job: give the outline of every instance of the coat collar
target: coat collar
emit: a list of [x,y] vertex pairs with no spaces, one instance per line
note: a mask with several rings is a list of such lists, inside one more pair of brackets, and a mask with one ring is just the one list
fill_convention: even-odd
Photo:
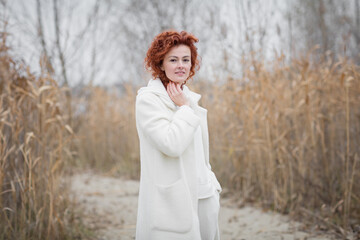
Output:
[[[164,86],[159,78],[155,78],[157,79],[150,79],[147,86],[143,87],[138,90],[138,95],[139,95],[146,92],[151,92],[157,95],[171,108],[175,109],[176,107],[175,103],[172,101],[167,92]],[[198,105],[198,101],[200,100],[201,96],[201,95],[191,91],[187,86],[183,86],[183,89],[184,93],[189,99],[192,103],[193,104]]]

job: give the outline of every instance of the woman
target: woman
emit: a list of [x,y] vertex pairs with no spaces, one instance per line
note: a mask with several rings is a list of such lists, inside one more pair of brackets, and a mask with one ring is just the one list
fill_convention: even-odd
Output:
[[148,50],[145,60],[146,67],[151,71],[153,78],[149,82],[147,86],[140,89],[136,99],[136,122],[140,143],[141,172],[136,233],[136,240],[170,240],[174,239],[201,240],[210,240],[219,239],[218,218],[220,185],[211,169],[209,162],[209,150],[207,120],[207,110],[198,105],[200,95],[189,90],[185,85],[188,79],[192,78],[199,65],[197,58],[197,50],[194,44],[198,39],[186,32],[167,31],[156,36]]

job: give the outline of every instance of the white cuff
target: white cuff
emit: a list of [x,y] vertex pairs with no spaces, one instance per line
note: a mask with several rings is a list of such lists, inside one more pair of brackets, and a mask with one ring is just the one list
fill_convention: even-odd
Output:
[[188,105],[183,105],[179,107],[178,110],[186,108],[185,109],[187,108],[193,112],[195,111]]
[[183,120],[189,123],[191,126],[196,127],[200,124],[200,118],[197,116],[192,108],[186,105],[184,105],[180,107],[179,108],[176,112],[174,116],[175,117]]

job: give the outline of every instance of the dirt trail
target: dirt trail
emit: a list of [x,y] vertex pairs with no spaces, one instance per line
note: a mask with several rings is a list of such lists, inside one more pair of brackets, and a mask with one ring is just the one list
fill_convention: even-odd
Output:
[[[107,240],[115,240],[119,239],[123,240],[134,239],[135,235],[135,231],[137,204],[137,196],[140,182],[107,177],[88,173],[73,175],[71,182],[71,188],[73,196],[80,205],[83,210],[83,222],[97,233],[96,239]],[[300,231],[300,224],[289,220],[287,217],[274,213],[264,212],[258,209],[251,207],[235,208],[229,199],[222,198],[221,201],[221,207],[219,219],[222,240],[264,240],[312,240],[333,239],[325,236],[313,235]]]

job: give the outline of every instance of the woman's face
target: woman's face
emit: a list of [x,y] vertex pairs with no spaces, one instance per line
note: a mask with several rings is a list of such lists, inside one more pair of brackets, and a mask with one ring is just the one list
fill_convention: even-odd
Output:
[[185,82],[189,76],[191,65],[191,51],[189,47],[185,45],[178,45],[180,46],[175,46],[165,55],[162,66],[161,65],[161,70],[165,71],[167,78],[176,83],[177,83],[181,84]]

